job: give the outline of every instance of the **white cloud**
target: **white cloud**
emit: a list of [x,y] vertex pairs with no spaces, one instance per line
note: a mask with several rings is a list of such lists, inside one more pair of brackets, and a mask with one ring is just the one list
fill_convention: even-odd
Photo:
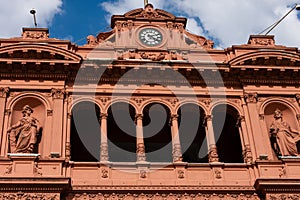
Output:
[[5,1],[7,0],[2,0],[0,3],[0,38],[17,37],[21,36],[22,27],[34,27],[33,16],[29,12],[33,7],[36,11],[36,15],[38,27],[47,27],[51,22],[55,14],[59,13],[61,12],[62,0],[11,0]]
[[[270,25],[278,20],[294,6],[296,0],[239,0],[216,0],[212,1],[202,0],[187,0],[165,1],[151,0],[153,1],[148,1],[153,4],[155,8],[165,9],[166,11],[179,13],[189,18],[194,18],[194,20],[190,20],[187,27],[193,32],[204,34],[205,37],[212,37],[216,39],[220,42],[220,46],[224,47],[228,47],[235,44],[246,44],[250,34],[257,34]],[[291,46],[296,46],[300,47],[300,39],[299,35],[300,29],[300,22],[297,16],[297,12],[300,12],[295,10],[288,15],[286,19],[275,28],[271,33],[275,35],[276,44]],[[143,1],[131,0],[118,0],[111,4],[107,2],[102,4],[105,10],[112,14],[123,14],[128,11],[137,8],[143,7]],[[201,20],[204,31],[203,31],[200,25],[194,22]]]

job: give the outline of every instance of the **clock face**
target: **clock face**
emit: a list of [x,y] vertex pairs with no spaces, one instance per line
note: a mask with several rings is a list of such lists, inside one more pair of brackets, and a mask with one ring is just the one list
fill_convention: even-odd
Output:
[[150,46],[156,46],[162,43],[163,39],[161,32],[156,29],[152,28],[143,28],[139,33],[139,38],[141,42],[145,45]]

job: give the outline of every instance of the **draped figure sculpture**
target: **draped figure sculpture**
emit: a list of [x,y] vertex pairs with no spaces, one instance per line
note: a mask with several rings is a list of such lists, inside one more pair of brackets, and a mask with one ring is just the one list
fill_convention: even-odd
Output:
[[299,155],[297,149],[297,143],[300,139],[300,137],[299,132],[293,130],[287,122],[283,120],[281,110],[277,109],[276,109],[274,113],[274,120],[271,125],[270,127],[271,141],[272,147],[277,155],[282,156],[297,156]]
[[30,115],[33,113],[33,109],[28,105],[24,105],[22,112],[23,116],[18,122],[10,127],[9,127],[7,131],[9,135],[10,145],[10,149],[11,153],[32,153],[34,149],[34,146],[37,142],[37,135],[39,132],[41,127],[39,121],[35,118]]

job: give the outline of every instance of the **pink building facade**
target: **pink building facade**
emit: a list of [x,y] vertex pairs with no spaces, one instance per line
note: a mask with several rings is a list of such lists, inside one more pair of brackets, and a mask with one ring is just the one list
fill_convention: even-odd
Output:
[[298,48],[283,46],[275,43],[274,36],[251,35],[247,44],[235,45],[222,50],[213,48],[213,41],[186,31],[186,20],[149,5],[111,18],[111,31],[88,37],[86,45],[78,46],[66,40],[51,38],[47,28],[23,28],[23,36],[16,38],[0,39],[0,174],[0,199],[138,199],[259,200],[300,199],[300,90],[300,54]]

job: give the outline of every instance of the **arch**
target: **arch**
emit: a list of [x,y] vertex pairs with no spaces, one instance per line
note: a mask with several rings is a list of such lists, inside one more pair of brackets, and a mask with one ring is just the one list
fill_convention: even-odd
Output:
[[154,162],[172,162],[172,135],[170,123],[171,118],[170,113],[170,109],[165,105],[161,103],[154,102],[146,105],[143,110],[143,131],[145,148],[146,156],[147,161]]
[[[10,100],[8,104],[8,108],[12,110],[9,121],[10,125],[9,126],[13,125],[20,121],[23,117],[23,113],[22,111],[25,105],[29,105],[32,109],[33,111],[32,116],[38,120],[41,127],[40,131],[39,131],[35,137],[36,138],[36,142],[34,146],[33,152],[36,153],[40,153],[43,157],[43,149],[45,140],[43,135],[47,132],[46,127],[47,110],[50,110],[50,105],[48,101],[41,94],[37,93],[31,93],[23,93],[18,95],[11,100]],[[16,138],[18,137],[16,134]]]
[[147,100],[141,104],[140,109],[140,110],[142,113],[144,109],[147,105],[157,103],[157,104],[161,104],[165,106],[169,109],[170,113],[175,113],[174,111],[174,107],[172,107],[172,106],[168,101],[160,99],[156,99],[152,98],[154,99]]
[[239,130],[236,124],[238,120],[239,114],[238,110],[234,107],[230,105],[224,104],[219,104],[213,107],[212,113],[213,117],[212,119],[215,138],[216,140],[216,144],[220,162],[231,163],[243,163],[243,155],[241,139]]
[[197,105],[202,109],[204,110],[206,115],[207,115],[209,111],[205,105],[205,104],[199,101],[191,100],[183,100],[185,101],[181,101],[180,104],[176,105],[175,110],[174,108],[175,112],[175,113],[179,113],[178,112],[181,106],[185,105],[186,104],[193,104]]
[[107,113],[108,110],[111,105],[115,103],[127,103],[134,107],[135,108],[135,112],[138,113],[139,109],[139,108],[136,104],[132,99],[122,98],[116,98],[109,100],[103,108],[103,112]]
[[7,107],[9,109],[13,108],[16,102],[17,102],[23,98],[32,97],[32,98],[36,98],[41,100],[41,103],[42,101],[44,105],[46,110],[52,110],[52,107],[48,99],[45,98],[45,96],[39,93],[35,92],[23,92],[25,93],[21,93],[17,95],[10,100],[8,100]]
[[130,103],[122,101],[114,101],[109,107],[107,111],[108,116],[107,117],[107,130],[108,146],[108,150],[109,160],[113,162],[136,162],[136,136],[135,113],[136,115],[135,109]]
[[88,97],[80,97],[72,101],[72,104],[68,105],[68,113],[71,113],[72,110],[75,105],[81,102],[85,102],[88,101],[96,104],[100,109],[100,111],[103,111],[104,109],[100,102],[96,98]]
[[[297,138],[299,131],[299,124],[296,118],[295,111],[291,103],[286,100],[282,99],[276,99],[272,98],[265,103],[263,107],[264,109],[263,118],[265,122],[267,131],[270,139],[270,143],[273,150],[276,156],[294,156],[300,154],[300,141],[294,141],[294,138]],[[281,118],[275,118],[279,116],[276,113],[278,108],[281,114]]]
[[300,113],[299,107],[294,105],[294,104],[287,100],[287,99],[280,97],[269,97],[271,98],[267,98],[265,101],[264,100],[260,106],[259,111],[260,116],[261,115],[264,115],[265,108],[269,105],[267,104],[274,103],[279,103],[283,104],[288,107],[291,108],[292,108],[293,113],[296,115],[298,113]]
[[230,101],[218,100],[220,101],[213,102],[213,104],[210,108],[208,113],[210,114],[208,115],[212,114],[213,109],[218,106],[221,105],[228,105],[232,107],[237,111],[240,116],[243,116],[244,114],[242,108],[236,104]]
[[229,64],[232,66],[236,65],[240,65],[244,63],[246,61],[251,59],[254,60],[258,58],[262,58],[267,59],[271,57],[275,57],[278,59],[279,57],[281,61],[284,57],[285,58],[291,61],[300,61],[299,55],[295,53],[291,52],[284,51],[278,50],[266,50],[264,51],[259,51],[247,53],[236,57],[229,61]]
[[95,102],[89,101],[80,101],[75,104],[72,108],[72,112],[70,132],[71,154],[71,160],[79,162],[94,162],[99,161],[100,155],[100,142],[101,144],[100,137],[101,131],[99,122],[100,114],[100,108]]
[[208,148],[206,136],[206,131],[204,125],[205,112],[203,108],[197,104],[193,103],[186,103],[181,105],[177,112],[178,116],[179,131],[179,135],[181,147],[183,162],[198,163],[208,163]]

